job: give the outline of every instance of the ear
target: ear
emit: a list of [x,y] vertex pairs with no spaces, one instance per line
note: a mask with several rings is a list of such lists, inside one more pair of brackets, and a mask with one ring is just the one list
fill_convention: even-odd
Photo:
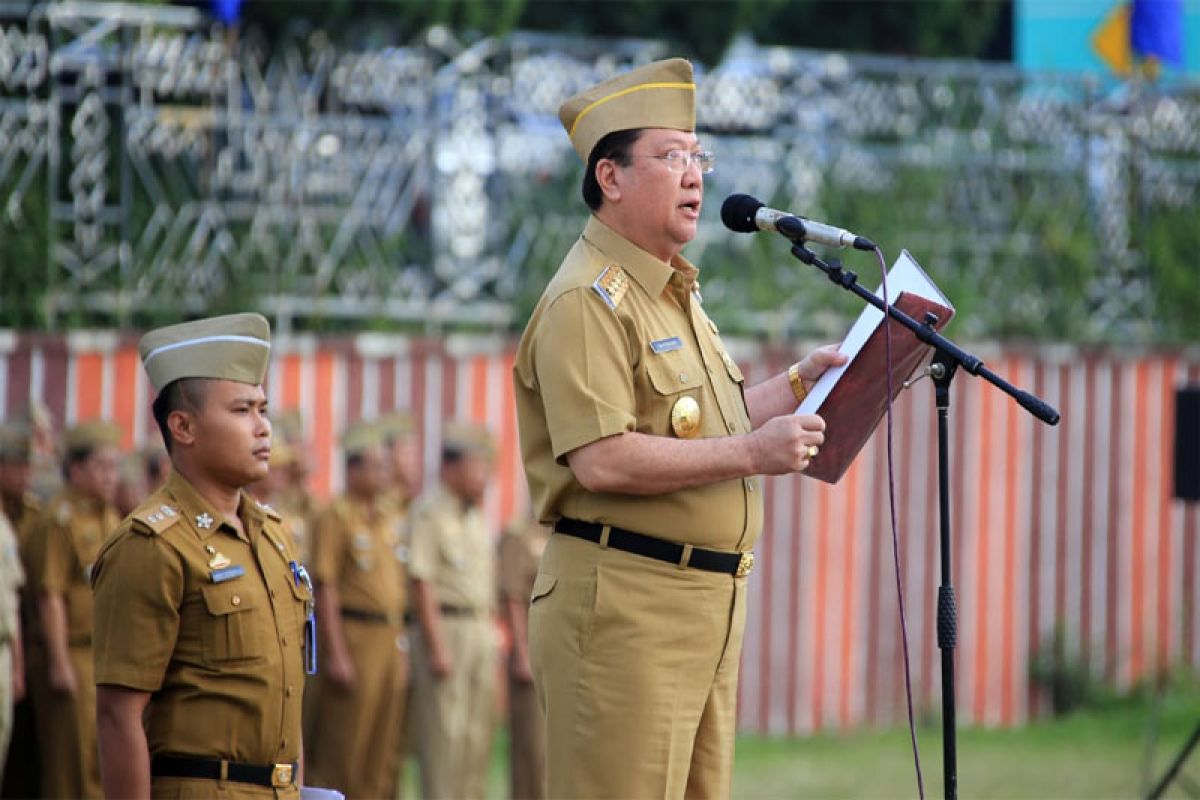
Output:
[[596,163],[595,176],[597,183],[606,201],[610,203],[619,202],[622,196],[621,177],[620,170],[616,162],[610,159],[602,159]]
[[196,418],[193,412],[177,409],[168,414],[167,425],[171,433],[172,439],[175,444],[181,446],[192,446],[196,440]]

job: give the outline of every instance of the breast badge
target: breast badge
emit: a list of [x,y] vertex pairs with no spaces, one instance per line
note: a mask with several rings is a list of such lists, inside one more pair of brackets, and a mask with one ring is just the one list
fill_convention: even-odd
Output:
[[684,396],[678,399],[671,410],[671,427],[677,437],[683,439],[692,439],[700,432],[701,410],[697,401],[690,396]]

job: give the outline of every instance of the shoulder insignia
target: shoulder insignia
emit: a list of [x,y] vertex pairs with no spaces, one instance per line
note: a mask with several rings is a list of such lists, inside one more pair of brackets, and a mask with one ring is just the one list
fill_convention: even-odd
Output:
[[269,517],[277,521],[282,520],[282,515],[270,505],[256,500],[258,507]]
[[592,287],[610,308],[615,310],[625,295],[628,289],[628,276],[620,266],[612,264],[606,266],[593,283]]
[[158,535],[179,521],[181,517],[175,508],[167,504],[153,505],[148,503],[134,511],[131,517],[133,522],[138,524],[133,524],[133,529],[145,535]]

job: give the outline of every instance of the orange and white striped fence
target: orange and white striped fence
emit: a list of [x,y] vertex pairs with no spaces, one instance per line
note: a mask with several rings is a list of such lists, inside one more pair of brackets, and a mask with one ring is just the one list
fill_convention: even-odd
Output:
[[[1173,499],[1174,391],[1180,385],[1200,382],[1200,352],[1123,352],[1067,348],[1017,349],[977,348],[996,372],[1043,396],[1063,413],[1059,427],[1037,423],[1008,398],[966,374],[956,379],[951,410],[953,567],[959,607],[958,714],[965,724],[1014,725],[1046,711],[1049,701],[1030,679],[1030,662],[1059,629],[1072,653],[1100,679],[1124,689],[1172,665],[1200,666],[1200,508]],[[779,734],[897,723],[904,718],[904,690],[886,493],[887,467],[882,426],[837,487],[795,477],[767,481],[765,534],[758,547],[743,660],[740,712],[744,730]],[[267,387],[273,409],[301,408],[311,444],[313,493],[328,497],[341,483],[337,436],[348,421],[396,408],[410,409],[418,421],[427,476],[436,463],[439,426],[451,416],[487,423],[499,441],[498,476],[486,502],[494,526],[527,512],[510,380],[515,340],[500,337],[425,339],[364,333],[354,337],[277,336]],[[138,360],[135,335],[106,331],[45,335],[0,331],[0,416],[35,398],[47,404],[60,424],[99,416],[120,422],[129,448],[156,441],[150,391]],[[895,407],[895,459],[901,554],[916,702],[935,711],[941,699],[935,624],[938,559],[935,417],[930,383],[922,381],[903,394]],[[753,383],[787,366],[791,354],[747,343],[734,349]]]

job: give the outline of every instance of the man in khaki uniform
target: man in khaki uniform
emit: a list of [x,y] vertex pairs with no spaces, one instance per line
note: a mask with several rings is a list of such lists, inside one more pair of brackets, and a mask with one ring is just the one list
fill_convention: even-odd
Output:
[[541,558],[551,532],[547,526],[528,520],[511,524],[501,536],[499,547],[499,583],[501,608],[509,627],[511,639],[508,667],[509,745],[510,757],[510,793],[513,800],[537,800],[544,797],[545,729],[543,715],[534,690],[527,638],[529,598],[532,592]]
[[468,800],[484,797],[494,722],[496,652],[493,613],[495,575],[494,547],[480,508],[491,468],[491,441],[485,429],[451,423],[444,431],[439,488],[416,505],[412,511],[409,567],[415,621],[412,651],[414,722],[412,734],[419,767],[422,797]]
[[341,790],[349,800],[394,797],[398,781],[398,749],[407,679],[406,655],[402,650],[406,579],[393,512],[382,502],[388,474],[382,429],[366,421],[353,424],[343,436],[347,491],[318,516],[314,529],[312,574],[316,589],[323,658],[314,706],[317,720],[309,747],[308,770],[314,784]]
[[593,214],[534,309],[516,355],[514,379],[523,458],[538,520],[555,526],[535,584],[529,616],[529,646],[534,678],[547,718],[547,792],[550,797],[726,797],[731,789],[737,673],[745,617],[746,585],[762,523],[761,475],[803,471],[823,441],[823,420],[791,413],[811,384],[838,357],[828,348],[816,351],[787,372],[749,389],[701,304],[697,269],[679,254],[696,233],[703,196],[703,176],[714,164],[694,132],[695,90],[690,63],[673,59],[642,66],[565,100],[558,113],[575,149],[587,164],[582,194]]
[[124,520],[104,546],[94,568],[97,705],[104,789],[109,797],[297,798],[302,747],[300,719],[311,592],[279,516],[241,490],[267,472],[272,434],[262,384],[270,351],[269,324],[258,314],[235,314],[161,328],[146,334],[138,347],[150,381],[158,393],[152,408],[174,467],[166,483]]
[[119,521],[113,504],[118,482],[120,428],[111,423],[97,421],[78,424],[63,435],[65,483],[62,492],[49,502],[28,535],[29,591],[37,605],[38,624],[35,642],[29,653],[31,682],[42,766],[42,795],[53,798],[99,797],[101,793],[96,734],[92,644],[93,636],[93,601],[89,578],[100,547]]
[[[0,501],[2,512],[12,525],[15,532],[20,561],[24,573],[28,552],[24,544],[25,536],[40,512],[40,503],[31,490],[32,437],[28,426],[17,422],[8,422],[0,425]],[[30,694],[27,658],[22,658],[23,672],[20,679],[22,691],[13,708],[12,725],[0,794],[4,798],[25,798],[37,796],[40,792],[41,775],[37,737]],[[33,601],[28,592],[27,582],[19,597],[20,635],[14,646],[19,642],[23,655],[30,650],[30,639],[38,622]]]
[[24,576],[15,533],[6,515],[0,512],[0,777],[5,773],[5,761],[13,728],[15,703],[23,699],[25,691],[24,661],[19,610],[20,589],[24,584]]

